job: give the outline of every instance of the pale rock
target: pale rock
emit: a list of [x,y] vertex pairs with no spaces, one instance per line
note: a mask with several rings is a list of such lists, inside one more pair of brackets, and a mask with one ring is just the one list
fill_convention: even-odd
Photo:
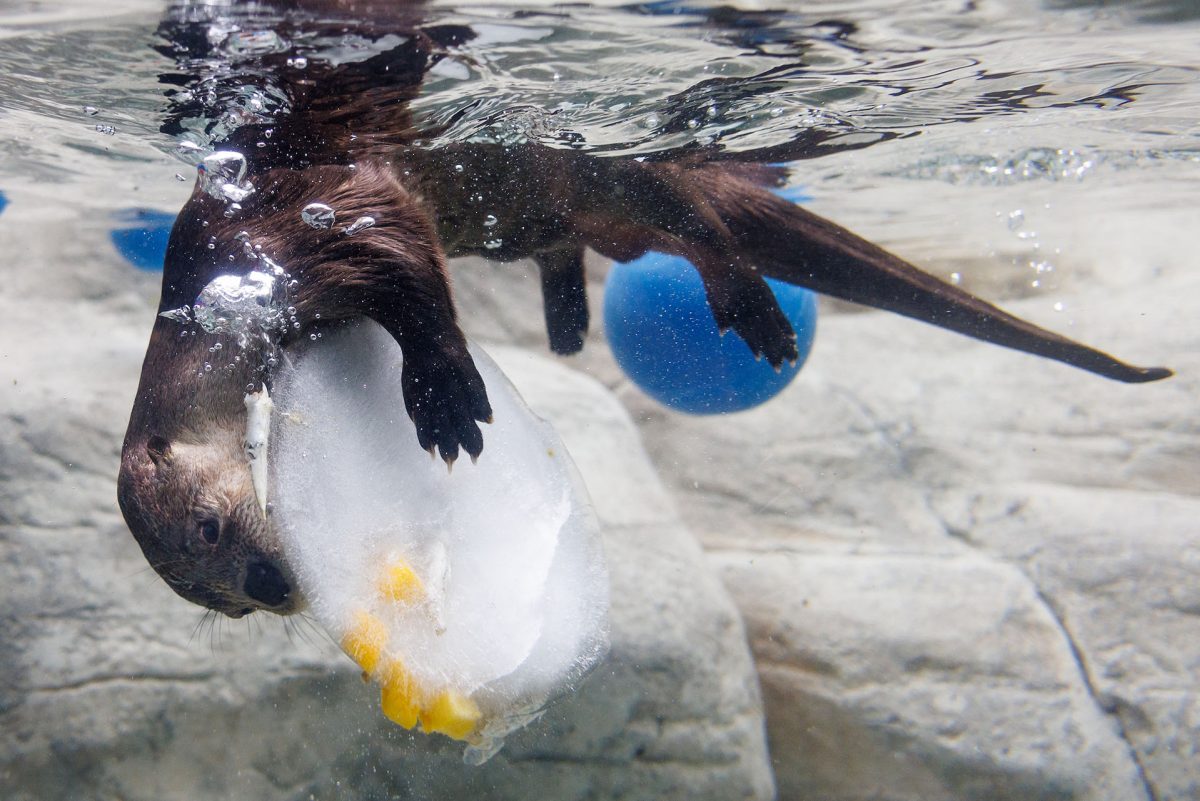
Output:
[[1195,587],[1200,586],[1200,427],[1194,411],[1200,388],[1200,333],[1185,321],[1200,283],[1185,271],[1173,271],[1156,283],[1124,287],[1120,294],[1081,291],[1067,299],[1072,315],[1053,315],[1041,301],[1010,302],[1011,310],[1142,364],[1167,364],[1179,374],[1155,385],[1122,385],[885,314],[825,315],[812,358],[797,381],[778,400],[743,415],[703,419],[664,413],[630,386],[620,390],[686,520],[706,546],[745,616],[764,688],[773,761],[782,799],[1034,798],[1188,800],[1200,793],[1196,689],[1200,684],[1200,619]]

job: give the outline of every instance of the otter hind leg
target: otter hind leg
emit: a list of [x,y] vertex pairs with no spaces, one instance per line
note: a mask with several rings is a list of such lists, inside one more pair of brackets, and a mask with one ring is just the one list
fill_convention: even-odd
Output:
[[763,277],[739,260],[718,252],[701,250],[687,254],[703,280],[709,306],[719,331],[723,334],[731,329],[742,339],[756,359],[765,358],[778,372],[785,361],[794,364],[798,358],[797,335]]
[[582,246],[567,249],[538,253],[533,257],[540,271],[545,320],[550,347],[553,352],[562,355],[574,354],[581,350],[589,327],[589,314]]

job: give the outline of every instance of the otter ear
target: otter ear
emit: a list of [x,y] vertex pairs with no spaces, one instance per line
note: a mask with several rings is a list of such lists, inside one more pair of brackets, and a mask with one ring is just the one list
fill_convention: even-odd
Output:
[[168,464],[171,458],[171,446],[169,441],[163,437],[156,435],[152,435],[148,440],[146,446],[147,453],[155,465],[160,468]]

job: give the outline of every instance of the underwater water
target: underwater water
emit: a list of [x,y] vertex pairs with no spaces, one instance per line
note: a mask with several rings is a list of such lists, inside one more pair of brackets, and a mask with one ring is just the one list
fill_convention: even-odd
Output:
[[[1200,385],[1200,275],[1200,8],[1189,0],[995,0],[696,3],[428,3],[395,13],[407,25],[463,25],[475,33],[433,67],[410,106],[420,148],[531,143],[608,158],[668,159],[756,152],[755,161],[785,164],[806,208],[1027,319],[1135,362],[1173,367],[1171,380],[1130,387],[883,313],[823,299],[811,358],[776,399],[739,415],[695,417],[668,410],[637,390],[607,349],[601,323],[606,262],[588,260],[592,330],[581,354],[563,359],[548,353],[535,268],[467,258],[452,265],[458,314],[469,337],[489,348],[534,409],[558,429],[587,484],[604,534],[611,581],[610,659],[483,767],[465,766],[453,743],[397,729],[378,714],[378,695],[310,619],[211,616],[175,596],[146,565],[114,502],[121,443],[157,301],[165,237],[215,140],[286,105],[260,83],[227,80],[254,57],[273,52],[318,64],[360,61],[400,40],[357,30],[298,37],[269,8],[192,4],[172,18],[163,2],[7,2],[0,10],[0,716],[0,796],[7,798],[373,798],[1200,799]],[[218,56],[187,62],[170,39],[182,20],[209,26]]]

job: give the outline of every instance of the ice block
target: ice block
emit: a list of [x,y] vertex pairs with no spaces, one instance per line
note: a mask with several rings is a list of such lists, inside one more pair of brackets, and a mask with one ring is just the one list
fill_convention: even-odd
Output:
[[585,491],[566,450],[551,426],[532,413],[493,361],[476,345],[470,351],[487,385],[495,422],[483,427],[485,449],[476,464],[462,457],[451,472],[419,447],[401,395],[402,353],[392,338],[372,322],[362,320],[289,352],[274,377],[269,467],[270,516],[312,615],[381,690],[381,712],[398,725],[465,741],[467,762],[482,762],[498,750],[506,734],[535,720],[552,698],[572,690],[607,651],[608,582],[596,523]]

